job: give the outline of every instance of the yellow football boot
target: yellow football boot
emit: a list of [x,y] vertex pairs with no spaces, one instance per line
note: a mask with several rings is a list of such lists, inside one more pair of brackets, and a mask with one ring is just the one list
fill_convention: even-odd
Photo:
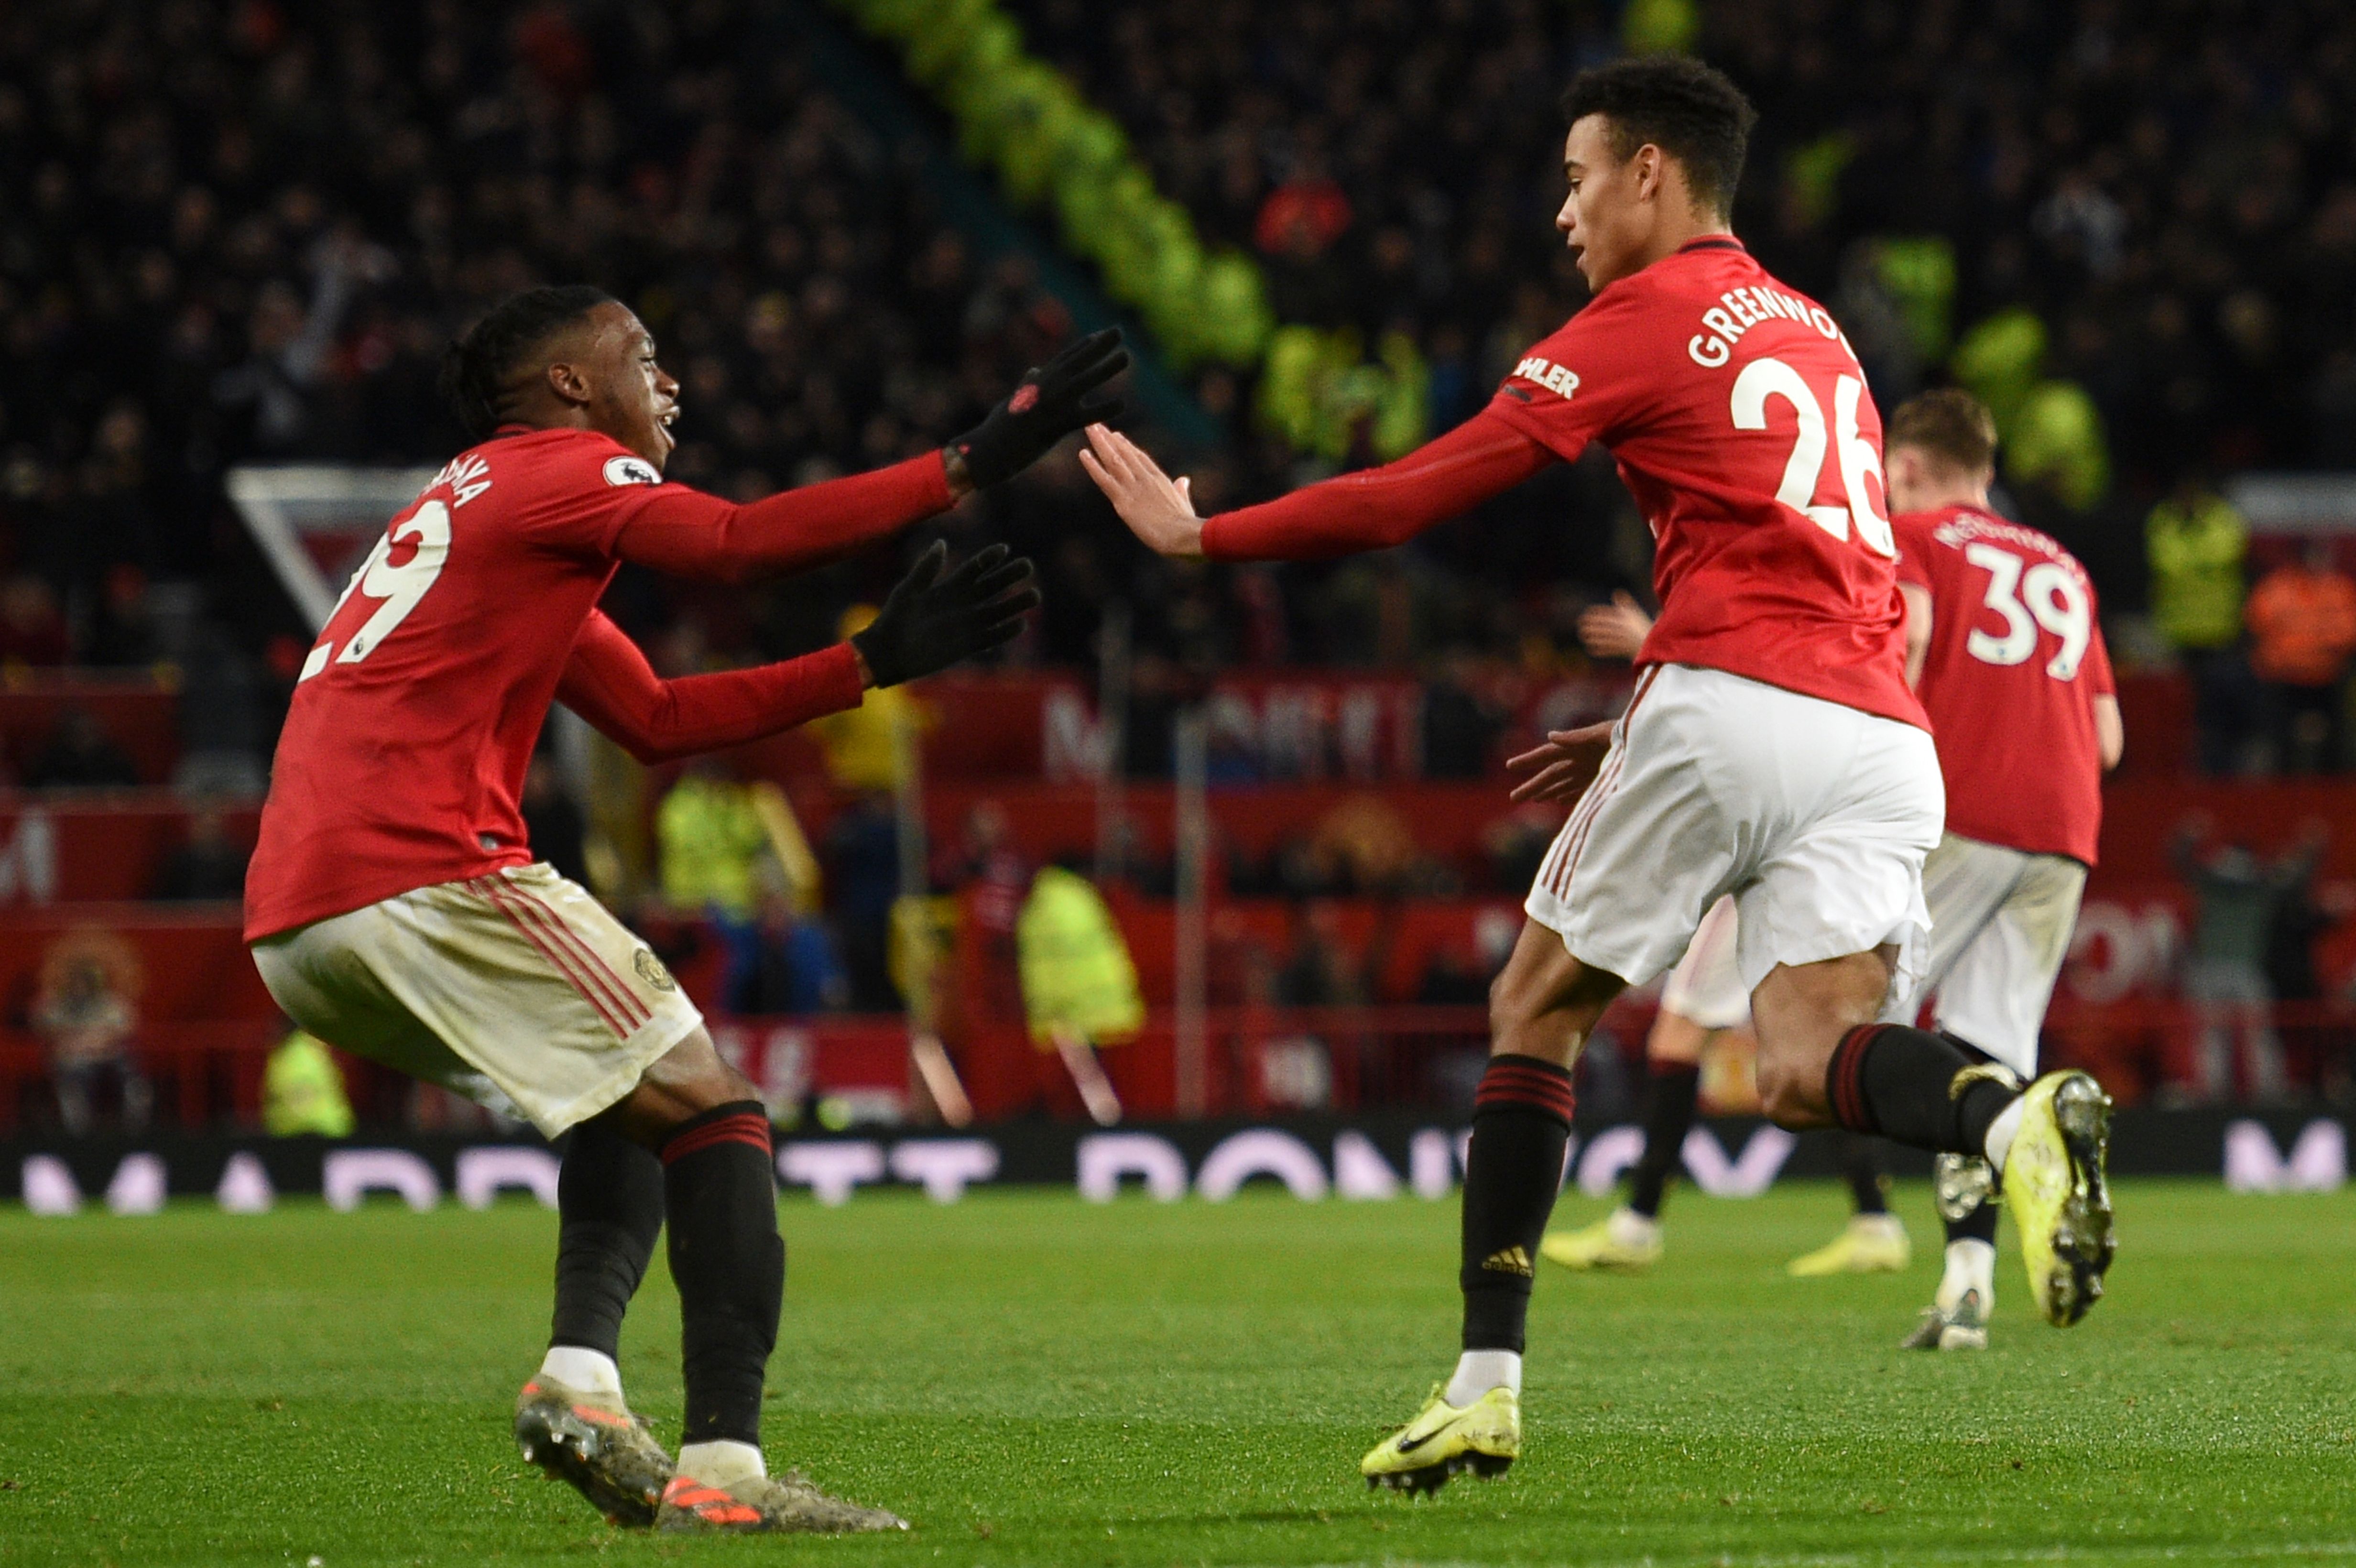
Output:
[[1659,1223],[1623,1208],[1583,1229],[1547,1234],[1541,1242],[1539,1252],[1546,1260],[1574,1270],[1614,1270],[1637,1273],[1649,1268],[1662,1256],[1664,1246]]
[[2112,1207],[2104,1175],[2112,1101],[2090,1075],[2074,1070],[2045,1073],[2027,1090],[2021,1102],[2021,1118],[2001,1173],[2001,1190],[2019,1232],[2031,1296],[2040,1313],[2055,1327],[2068,1327],[2082,1318],[2100,1296],[2115,1249]]
[[1456,1408],[1445,1403],[1445,1384],[1434,1386],[1428,1403],[1411,1423],[1364,1456],[1360,1468],[1370,1488],[1383,1487],[1421,1494],[1435,1492],[1456,1474],[1468,1470],[1484,1478],[1502,1476],[1520,1454],[1520,1422],[1517,1394],[1508,1387],[1494,1387],[1467,1407]]
[[1911,1240],[1903,1225],[1893,1214],[1856,1214],[1841,1233],[1826,1245],[1794,1259],[1787,1264],[1787,1273],[1797,1277],[1824,1277],[1837,1275],[1904,1271],[1911,1262]]

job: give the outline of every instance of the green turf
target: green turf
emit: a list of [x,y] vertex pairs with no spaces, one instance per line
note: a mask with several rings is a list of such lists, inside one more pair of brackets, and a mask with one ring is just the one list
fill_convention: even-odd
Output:
[[[1361,1490],[1354,1462],[1452,1360],[1454,1203],[1310,1204],[1253,1194],[1230,1204],[1089,1206],[1064,1194],[980,1194],[954,1208],[871,1194],[839,1211],[785,1205],[794,1264],[784,1341],[772,1369],[769,1452],[852,1497],[901,1509],[918,1528],[895,1540],[675,1541],[620,1534],[519,1463],[506,1435],[508,1404],[543,1330],[553,1218],[533,1208],[335,1215],[307,1204],[242,1219],[189,1207],[154,1219],[0,1217],[0,1562],[291,1563],[794,1561],[862,1563],[1854,1563],[2356,1561],[2356,1197],[2231,1197],[2211,1186],[2129,1184],[2112,1299],[2067,1334],[2028,1323],[2008,1272],[1991,1352],[1943,1358],[1892,1349],[1933,1283],[1931,1247],[1908,1276],[1792,1282],[1781,1262],[1824,1237],[1839,1212],[1835,1189],[1797,1187],[1752,1202],[1680,1200],[1665,1264],[1641,1280],[1546,1275],[1534,1317],[1526,1459],[1499,1483],[1462,1479],[1426,1503]],[[675,1298],[650,1280],[624,1355],[637,1403],[669,1429],[678,1413]]]

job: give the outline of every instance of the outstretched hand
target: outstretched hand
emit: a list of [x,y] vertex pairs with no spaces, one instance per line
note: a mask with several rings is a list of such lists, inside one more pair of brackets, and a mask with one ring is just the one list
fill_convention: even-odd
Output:
[[1576,627],[1583,650],[1593,658],[1633,658],[1654,622],[1633,596],[1623,590],[1615,592],[1610,603],[1593,605],[1581,612]]
[[1041,604],[1041,594],[1031,583],[1033,564],[1026,558],[1012,558],[1006,544],[989,545],[947,573],[947,542],[936,542],[894,586],[874,621],[851,639],[877,688],[889,687],[935,672],[1008,643],[1020,634],[1023,617]]
[[1088,396],[1129,367],[1131,357],[1123,347],[1119,328],[1105,329],[1068,345],[1044,366],[1028,369],[1012,392],[991,410],[981,424],[953,441],[944,452],[971,487],[983,487],[1003,481],[1031,464],[1066,437],[1087,424],[1117,419],[1125,406],[1117,399]]
[[1171,479],[1148,453],[1123,435],[1098,422],[1087,427],[1088,446],[1078,453],[1081,464],[1138,538],[1159,555],[1198,559],[1202,554],[1202,522],[1193,508],[1189,478]]
[[1516,773],[1537,770],[1514,788],[1508,798],[1515,802],[1569,800],[1580,795],[1593,780],[1601,760],[1609,747],[1613,722],[1608,720],[1573,730],[1547,732],[1545,745],[1508,759],[1508,769]]

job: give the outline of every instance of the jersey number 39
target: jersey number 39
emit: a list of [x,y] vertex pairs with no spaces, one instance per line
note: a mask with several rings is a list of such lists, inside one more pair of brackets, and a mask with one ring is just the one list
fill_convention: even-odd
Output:
[[2029,566],[2016,553],[1983,542],[1967,545],[1963,552],[1968,562],[1990,573],[1983,603],[2005,622],[2001,635],[1974,627],[1966,638],[1966,650],[1975,659],[2001,667],[2024,664],[2038,652],[2040,627],[2060,639],[2060,646],[2044,667],[2051,677],[2066,682],[2075,677],[2091,638],[2092,618],[2088,595],[2073,573],[2056,562],[2041,561]]
[[[298,677],[298,684],[320,673],[331,661],[350,665],[363,660],[411,613],[444,570],[450,539],[450,511],[444,500],[434,499],[419,506],[412,515],[391,525],[348,583],[328,619],[321,640],[312,648]],[[343,642],[340,656],[336,654],[337,624],[355,592],[380,603]],[[403,545],[414,545],[407,558],[396,565],[391,558],[395,549]]]

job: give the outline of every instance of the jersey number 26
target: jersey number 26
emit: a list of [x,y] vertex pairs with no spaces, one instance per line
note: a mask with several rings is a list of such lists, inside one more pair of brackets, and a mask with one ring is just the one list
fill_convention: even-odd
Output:
[[[1830,433],[1824,406],[1799,370],[1783,359],[1769,356],[1751,360],[1736,378],[1730,392],[1730,414],[1736,430],[1766,431],[1766,404],[1772,397],[1787,401],[1796,416],[1794,442],[1774,498],[1784,506],[1805,516],[1837,539],[1847,540],[1853,524],[1858,538],[1881,556],[1897,556],[1890,526],[1865,484],[1869,474],[1879,485],[1883,476],[1879,453],[1861,434],[1858,414],[1865,390],[1858,378],[1844,374],[1835,381]],[[1816,504],[1828,444],[1835,446],[1845,504]]]

